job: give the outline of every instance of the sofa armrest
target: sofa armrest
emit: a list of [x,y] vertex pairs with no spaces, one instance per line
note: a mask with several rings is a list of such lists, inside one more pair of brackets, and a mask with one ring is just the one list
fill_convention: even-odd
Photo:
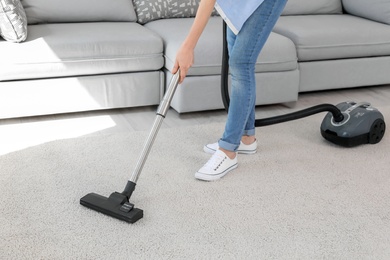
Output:
[[349,13],[349,14],[357,16],[386,24],[390,24],[390,1],[376,0],[344,0],[342,1],[345,12]]

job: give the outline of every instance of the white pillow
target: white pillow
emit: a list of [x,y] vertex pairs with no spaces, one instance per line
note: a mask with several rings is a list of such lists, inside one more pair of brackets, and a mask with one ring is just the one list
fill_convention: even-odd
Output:
[[[342,14],[342,5],[341,0],[288,0],[285,8],[282,15],[301,15],[322,14]],[[365,1],[372,1],[370,0],[362,0]]]
[[386,0],[342,0],[345,11],[350,14],[383,23],[390,24],[390,1]]
[[27,20],[25,12],[20,0],[0,0],[0,35],[6,40],[12,42],[20,42],[24,41],[27,37]]

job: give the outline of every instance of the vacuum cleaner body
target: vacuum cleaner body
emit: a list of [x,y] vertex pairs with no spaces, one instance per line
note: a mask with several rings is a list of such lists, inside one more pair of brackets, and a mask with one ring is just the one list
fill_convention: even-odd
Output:
[[343,102],[335,106],[342,112],[344,117],[342,121],[338,122],[335,121],[332,114],[328,113],[325,117],[321,125],[321,135],[327,140],[335,144],[346,147],[353,147],[359,145],[368,143],[373,144],[380,142],[385,132],[385,128],[386,128],[383,115],[375,108],[368,103],[364,102],[360,103],[350,102]]

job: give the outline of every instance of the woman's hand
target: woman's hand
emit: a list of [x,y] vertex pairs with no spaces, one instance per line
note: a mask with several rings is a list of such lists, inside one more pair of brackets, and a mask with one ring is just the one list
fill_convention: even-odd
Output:
[[185,46],[185,44],[183,44],[177,53],[175,63],[171,73],[175,74],[178,70],[180,67],[180,75],[179,84],[182,83],[188,72],[188,71],[193,64],[194,60],[194,49],[190,47]]

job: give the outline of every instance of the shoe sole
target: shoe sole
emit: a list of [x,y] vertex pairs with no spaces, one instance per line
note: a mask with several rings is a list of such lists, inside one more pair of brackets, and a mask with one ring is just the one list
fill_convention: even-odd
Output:
[[238,167],[238,164],[236,163],[227,169],[223,172],[219,174],[215,175],[211,175],[198,172],[195,173],[195,178],[199,180],[206,181],[214,181],[218,180],[224,176],[229,172]]
[[[242,154],[254,154],[258,151],[256,150],[237,150],[237,153]],[[209,154],[213,154],[217,151],[206,146],[205,145],[203,149],[204,151],[205,152]]]

